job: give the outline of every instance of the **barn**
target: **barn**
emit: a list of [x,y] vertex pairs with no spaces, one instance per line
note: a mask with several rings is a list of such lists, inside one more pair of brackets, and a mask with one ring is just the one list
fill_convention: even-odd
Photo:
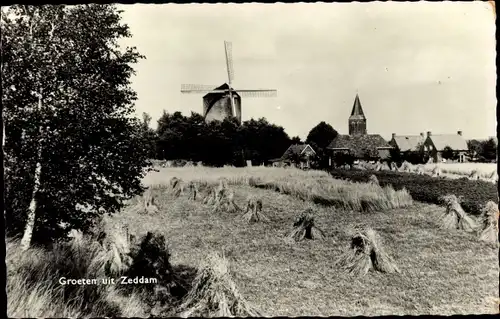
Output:
[[467,161],[466,156],[468,150],[468,146],[466,141],[462,135],[462,131],[458,131],[457,134],[446,134],[434,135],[429,131],[426,138],[424,142],[424,148],[425,152],[427,152],[434,163],[438,163],[443,161],[443,152],[447,146],[455,152],[457,157],[457,161],[462,163]]
[[311,168],[311,159],[316,153],[312,147],[308,144],[292,144],[284,153],[281,158],[272,160],[274,166],[295,165],[295,161],[299,161],[300,168]]
[[420,135],[396,135],[396,133],[392,133],[392,137],[389,143],[390,145],[399,151],[401,155],[411,152],[417,152],[421,151],[424,143],[425,139],[424,133],[420,133]]

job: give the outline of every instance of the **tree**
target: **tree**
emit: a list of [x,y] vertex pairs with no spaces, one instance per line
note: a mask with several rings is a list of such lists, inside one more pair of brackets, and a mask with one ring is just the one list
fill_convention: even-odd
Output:
[[291,140],[291,144],[302,144],[302,142],[299,136],[294,136],[296,137],[292,137]]
[[143,138],[143,142],[147,150],[147,154],[149,158],[153,159],[154,158],[159,158],[157,153],[156,148],[157,141],[156,132],[150,127],[151,117],[148,113],[144,112],[143,112],[142,116],[143,120],[141,124],[141,131]]
[[338,166],[348,165],[352,167],[354,160],[355,159],[353,155],[349,153],[339,152],[334,154],[333,159],[335,166],[340,167]]
[[156,132],[158,137],[158,146],[162,154],[162,159],[186,159],[188,156],[189,149],[184,141],[188,137],[188,132],[191,128],[187,117],[183,116],[179,111],[172,114],[169,114],[164,111],[163,115],[159,118]]
[[241,139],[240,142],[244,149],[245,157],[248,160],[252,160],[253,163],[257,164],[266,163],[271,159],[281,157],[286,150],[292,143],[284,128],[270,123],[265,118],[261,118],[257,120],[252,119],[244,122],[240,128]]
[[480,154],[483,157],[488,161],[492,161],[496,160],[497,156],[497,144],[494,138],[491,138],[487,140],[482,142],[482,150]]
[[332,126],[323,121],[311,129],[306,139],[306,143],[313,143],[319,148],[323,149],[327,147],[332,141],[334,139],[337,137],[338,133]]
[[447,160],[453,160],[456,156],[455,151],[449,146],[445,146],[443,149],[442,154],[442,158],[446,159]]
[[468,152],[468,156],[472,159],[479,155],[483,153],[482,142],[474,139],[472,140],[467,140]]
[[315,157],[318,168],[324,168],[328,167],[329,163],[329,158],[327,150],[328,145],[337,137],[338,133],[332,126],[323,121],[311,129],[306,139],[306,143],[310,144],[316,153]]
[[[65,237],[69,229],[74,228],[87,231],[94,218],[104,212],[113,213],[123,207],[123,200],[143,191],[140,181],[148,164],[139,121],[132,117],[135,92],[130,89],[130,78],[134,71],[131,66],[143,57],[133,48],[119,49],[117,39],[130,36],[128,27],[120,22],[120,13],[113,5],[75,5],[13,6],[1,11],[1,45],[2,102],[5,123],[5,214],[7,230],[13,237],[23,234],[22,247],[26,250],[32,242],[48,243],[55,239]],[[66,223],[69,227],[63,228],[60,223]]]
[[403,156],[402,156],[399,148],[395,147],[393,147],[393,148],[389,150],[390,158],[390,162],[394,162],[395,163],[399,166],[402,162],[403,160]]

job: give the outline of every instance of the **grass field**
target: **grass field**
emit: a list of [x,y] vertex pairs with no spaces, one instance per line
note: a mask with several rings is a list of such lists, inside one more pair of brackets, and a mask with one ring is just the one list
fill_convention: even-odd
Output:
[[[223,253],[229,261],[232,277],[240,293],[265,316],[301,316],[410,315],[433,314],[437,315],[498,313],[498,254],[497,247],[480,242],[474,234],[440,229],[436,220],[445,208],[411,201],[404,191],[397,192],[371,185],[335,180],[324,172],[262,167],[242,168],[219,168],[187,167],[183,168],[163,168],[146,176],[144,183],[150,186],[160,212],[154,214],[139,215],[131,206],[112,218],[113,224],[128,225],[131,233],[141,235],[148,231],[160,232],[168,239],[172,265],[184,269],[194,269],[212,251]],[[201,185],[216,184],[219,177],[226,177],[235,195],[235,202],[242,208],[248,196],[257,196],[263,200],[263,213],[271,220],[267,223],[250,224],[238,218],[239,213],[214,212],[200,200],[189,200],[185,194],[175,199],[169,192],[169,180],[175,176],[186,181],[197,180]],[[350,244],[350,231],[357,225],[370,226],[380,234],[385,249],[400,269],[400,273],[390,274],[371,272],[361,278],[344,273],[334,266],[334,262]],[[325,232],[327,239],[292,243],[284,240],[299,213],[309,207],[314,208],[316,225]],[[47,316],[66,315],[79,314],[78,309],[72,311],[63,305],[59,305],[61,313],[46,312]],[[122,313],[136,316],[144,316],[139,302]],[[353,205],[362,201],[377,204],[368,210],[362,205]],[[316,198],[322,199],[322,205],[314,204]],[[122,299],[123,309],[130,300]],[[340,206],[338,198],[345,198]],[[32,310],[28,315],[37,316]]]

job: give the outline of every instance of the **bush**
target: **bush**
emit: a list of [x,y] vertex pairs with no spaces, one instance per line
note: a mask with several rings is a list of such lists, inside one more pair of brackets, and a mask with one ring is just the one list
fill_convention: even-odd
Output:
[[333,170],[329,172],[334,178],[347,179],[357,182],[368,182],[371,174],[375,175],[378,179],[381,186],[391,185],[396,190],[406,188],[415,200],[428,203],[439,204],[439,197],[449,194],[463,197],[462,206],[466,212],[479,216],[482,205],[489,201],[498,202],[496,185],[483,181],[470,180],[466,178],[454,179],[435,178],[424,175],[418,175],[401,172],[384,171],[376,172],[372,171],[350,170]]

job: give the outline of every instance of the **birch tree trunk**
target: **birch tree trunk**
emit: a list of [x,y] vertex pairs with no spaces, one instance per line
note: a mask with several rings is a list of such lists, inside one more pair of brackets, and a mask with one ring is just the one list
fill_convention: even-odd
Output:
[[[37,203],[36,198],[39,191],[40,185],[41,167],[43,144],[43,135],[42,124],[39,128],[39,140],[36,160],[36,164],[34,180],[34,185],[31,198],[30,204],[28,210],[28,214],[25,228],[21,242],[21,250],[26,251],[30,246],[33,232],[35,224]],[[38,104],[38,108],[40,111],[42,104],[42,98],[40,94]]]

